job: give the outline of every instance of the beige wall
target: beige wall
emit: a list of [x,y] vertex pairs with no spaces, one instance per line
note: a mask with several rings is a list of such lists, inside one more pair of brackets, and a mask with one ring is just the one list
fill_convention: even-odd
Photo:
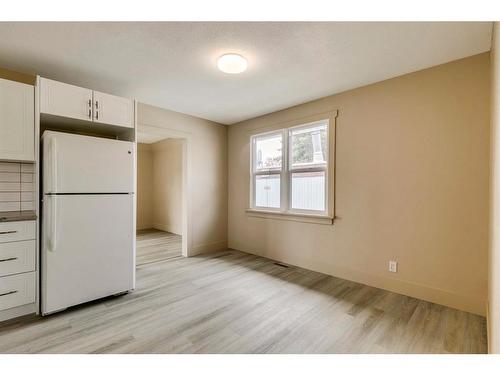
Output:
[[138,144],[137,157],[137,230],[144,229],[153,228],[153,158],[151,145],[147,144]]
[[187,208],[188,254],[191,255],[203,252],[223,249],[227,248],[227,128],[223,125],[199,118],[140,103],[138,107],[138,131],[149,133],[164,133],[173,138],[181,138],[186,140],[186,172],[188,183],[186,202]]
[[500,51],[499,23],[495,23],[492,44],[491,65],[492,81],[491,112],[491,196],[492,200],[491,207],[490,233],[489,276],[489,287],[488,336],[489,351],[493,353],[500,353],[500,138],[500,105],[498,101],[500,98],[500,59],[497,52]]
[[153,144],[152,143],[153,165],[153,227],[159,229],[182,235],[182,174],[183,140],[177,139],[167,139]]
[[30,74],[14,71],[0,67],[0,78],[6,79],[23,83],[34,85],[36,84],[36,75],[34,74]]
[[155,228],[182,235],[182,177],[183,139],[166,139],[152,144],[138,144],[137,173],[138,194],[137,205],[137,229]]
[[[229,204],[229,247],[408,295],[484,315],[487,292],[487,269],[489,190],[489,54],[485,53],[318,100],[230,126],[228,138]],[[333,226],[251,217],[244,213],[249,204],[249,137],[263,127],[338,109],[336,141],[336,219]],[[388,273],[388,262],[391,258],[399,262],[398,273]]]

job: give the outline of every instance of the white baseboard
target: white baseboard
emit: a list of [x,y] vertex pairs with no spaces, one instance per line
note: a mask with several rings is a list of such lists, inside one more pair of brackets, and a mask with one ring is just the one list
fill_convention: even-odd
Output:
[[252,254],[288,264],[322,273],[347,280],[378,288],[438,304],[479,315],[486,316],[485,305],[485,297],[468,295],[463,295],[455,292],[413,282],[384,276],[372,274],[361,271],[339,267],[329,264],[324,264],[319,266],[315,266],[307,264],[300,264],[292,259],[288,259],[284,257],[273,256],[265,251],[260,251],[253,249],[249,249],[244,246],[238,246],[238,244],[231,243],[229,247],[236,250]]
[[153,228],[153,224],[139,224],[138,222],[136,230],[140,230],[149,229]]
[[6,310],[0,311],[0,321],[3,321],[12,319],[18,317],[25,316],[23,315],[35,314],[37,311],[37,305],[36,303],[32,303],[30,304],[29,304],[12,308]]
[[164,223],[153,223],[151,227],[155,229],[156,229],[172,233],[179,235],[182,235],[182,230],[180,230],[173,228],[169,225]]
[[196,245],[193,246],[188,256],[192,256],[204,253],[218,251],[227,249],[227,243],[226,239],[221,241],[217,241],[209,243]]

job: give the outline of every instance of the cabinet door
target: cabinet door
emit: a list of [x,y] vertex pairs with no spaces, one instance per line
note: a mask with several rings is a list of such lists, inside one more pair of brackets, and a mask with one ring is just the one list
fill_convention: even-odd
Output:
[[34,161],[34,87],[30,85],[2,79],[0,79],[0,159],[24,161]]
[[94,91],[94,122],[132,128],[134,128],[134,104],[133,100],[99,92]]
[[40,83],[41,85],[40,112],[47,114],[82,120],[92,121],[92,90],[87,89],[47,79],[42,78]]

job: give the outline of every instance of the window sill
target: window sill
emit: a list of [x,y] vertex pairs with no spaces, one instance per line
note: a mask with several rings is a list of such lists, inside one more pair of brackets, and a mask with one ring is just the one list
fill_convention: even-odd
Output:
[[334,218],[330,216],[300,213],[296,213],[273,211],[269,211],[257,209],[246,209],[247,216],[260,218],[292,221],[310,223],[328,225],[332,225],[334,221]]

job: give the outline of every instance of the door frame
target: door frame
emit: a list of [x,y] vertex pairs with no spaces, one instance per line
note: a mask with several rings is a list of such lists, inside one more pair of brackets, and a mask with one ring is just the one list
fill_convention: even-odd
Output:
[[191,200],[189,199],[190,195],[191,187],[190,183],[191,179],[191,161],[189,157],[192,143],[192,135],[191,133],[165,127],[161,127],[153,125],[137,122],[137,134],[142,133],[151,134],[162,137],[159,141],[169,138],[179,139],[182,140],[182,257],[189,257],[192,253],[192,234],[190,216],[191,218]]

